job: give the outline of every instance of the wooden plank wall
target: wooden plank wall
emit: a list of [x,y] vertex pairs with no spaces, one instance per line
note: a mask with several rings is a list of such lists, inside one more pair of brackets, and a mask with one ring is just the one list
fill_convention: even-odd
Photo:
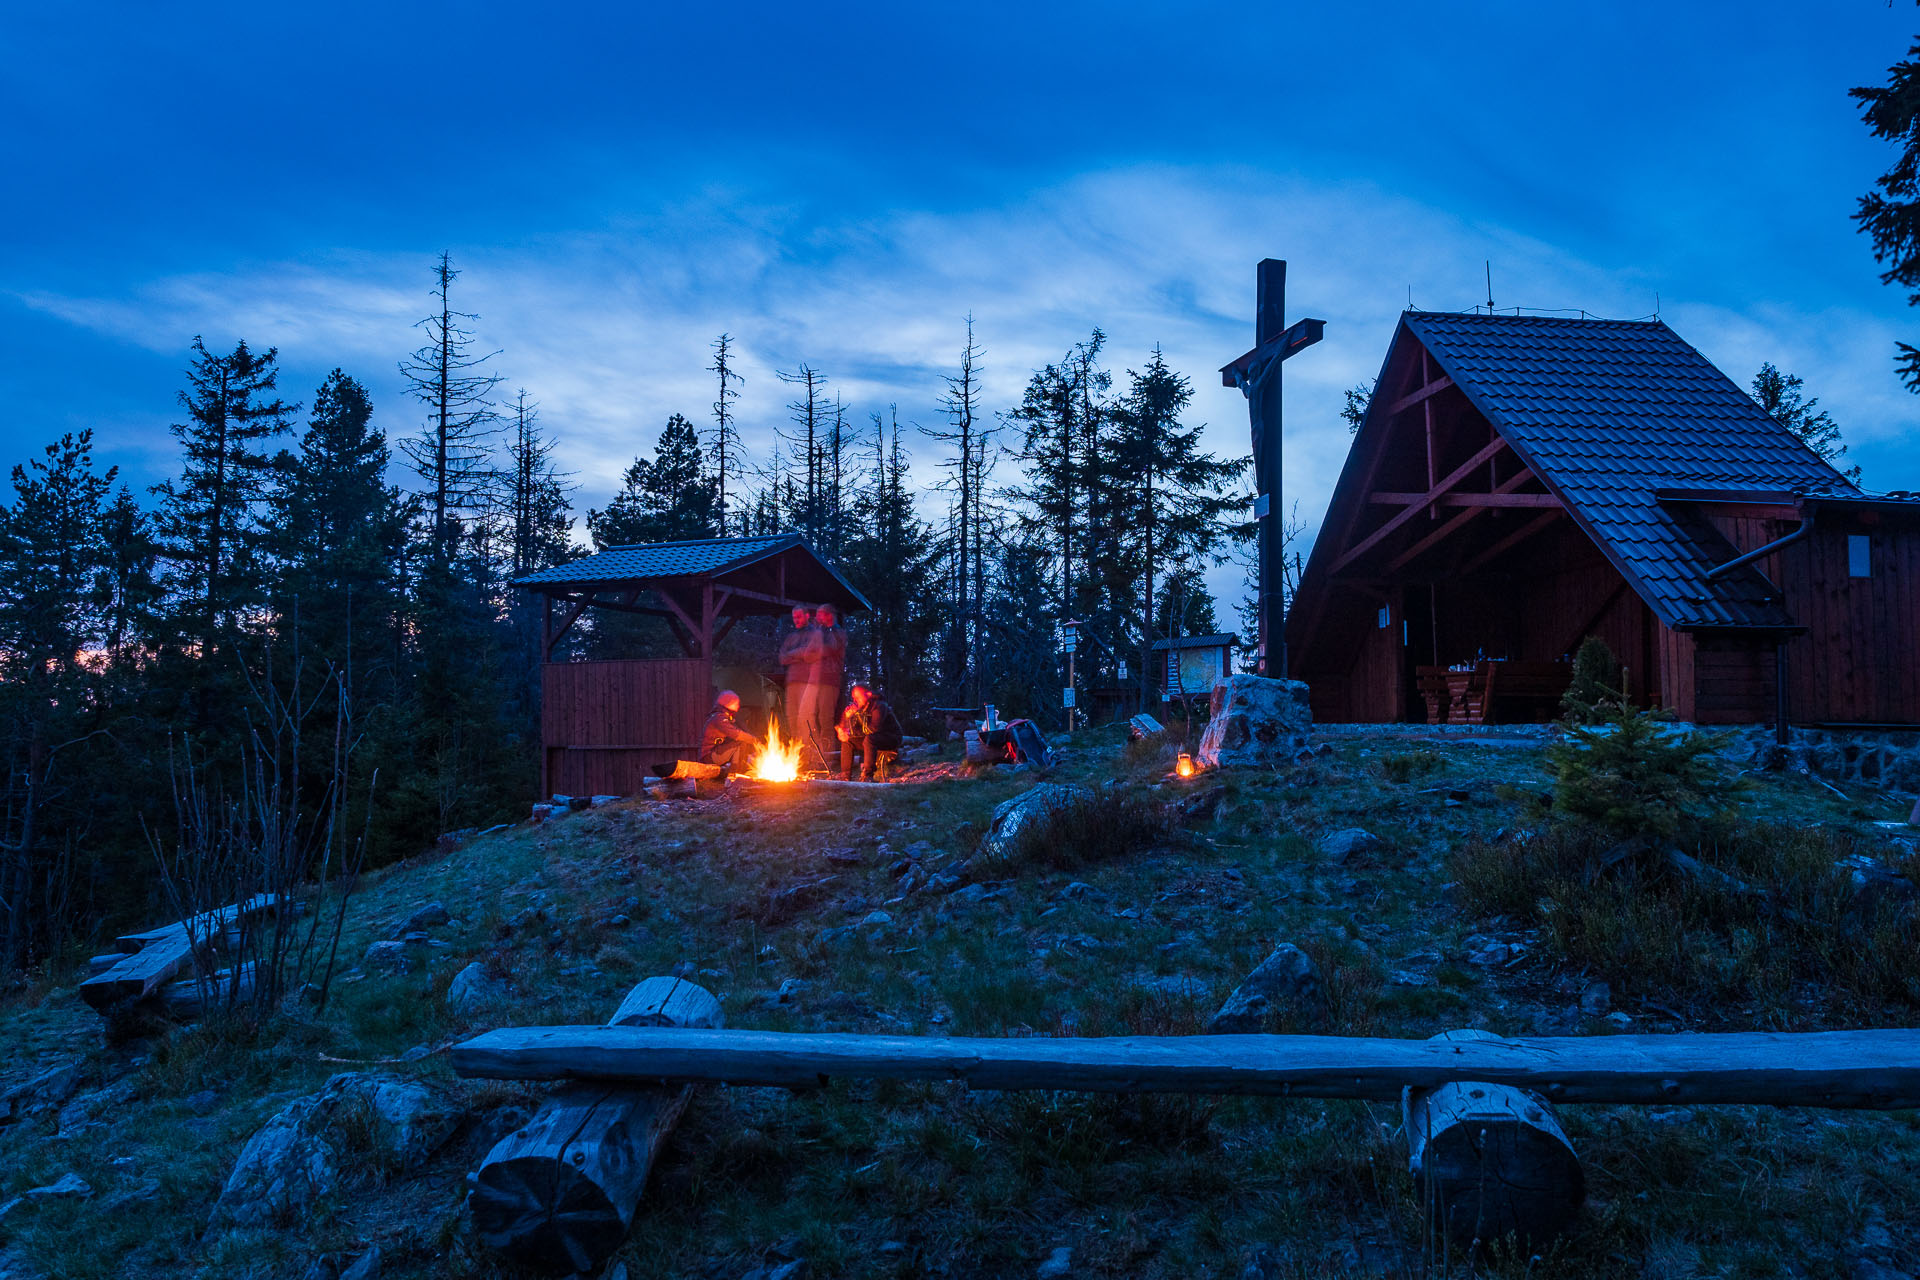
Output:
[[700,730],[713,695],[709,662],[696,659],[661,659],[546,664],[543,669],[542,729],[551,791],[566,794],[634,794],[648,766],[691,754],[698,748]]
[[[1808,632],[1787,642],[1790,717],[1796,722],[1920,723],[1920,528],[1905,522],[1871,522],[1828,514],[1812,536],[1759,563],[1760,570],[1781,589],[1789,614]],[[1798,521],[1738,513],[1716,515],[1712,522],[1743,552],[1790,532]],[[1871,576],[1849,577],[1848,536],[1857,534],[1869,537]],[[1746,718],[1757,721],[1772,719],[1771,701]],[[1771,668],[1765,690],[1771,699]]]

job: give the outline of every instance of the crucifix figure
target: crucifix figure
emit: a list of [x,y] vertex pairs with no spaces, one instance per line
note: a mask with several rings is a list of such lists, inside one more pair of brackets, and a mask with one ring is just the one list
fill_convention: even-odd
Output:
[[1221,369],[1223,386],[1239,386],[1248,401],[1256,486],[1255,510],[1259,541],[1257,559],[1259,642],[1255,661],[1257,674],[1284,679],[1287,674],[1283,609],[1284,554],[1282,493],[1282,364],[1290,356],[1322,339],[1325,321],[1309,317],[1288,328],[1285,322],[1285,261],[1265,258],[1257,267],[1256,347]]

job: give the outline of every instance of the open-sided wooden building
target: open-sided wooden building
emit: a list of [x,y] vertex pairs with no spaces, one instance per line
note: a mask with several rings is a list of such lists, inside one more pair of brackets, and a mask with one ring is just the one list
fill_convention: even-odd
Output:
[[1310,683],[1316,719],[1357,722],[1548,717],[1569,658],[1587,635],[1599,635],[1625,665],[1632,698],[1698,723],[1920,724],[1920,497],[1862,492],[1824,461],[1662,322],[1411,312],[1403,314],[1295,597],[1287,626],[1291,675]]
[[[516,579],[514,585],[545,596],[542,656],[543,793],[633,795],[650,766],[694,753],[714,695],[713,672],[716,648],[741,616],[785,616],[797,605],[832,604],[844,614],[868,611],[867,600],[797,533],[770,536],[722,538],[616,547]],[[684,657],[553,662],[554,647],[589,608],[662,618],[684,651]]]

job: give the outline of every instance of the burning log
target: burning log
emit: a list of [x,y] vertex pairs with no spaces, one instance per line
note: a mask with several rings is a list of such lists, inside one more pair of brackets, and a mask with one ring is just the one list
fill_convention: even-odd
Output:
[[[1431,1089],[1409,1089],[1403,1097],[1403,1127],[1408,1139],[1410,1165],[1431,1223],[1458,1242],[1490,1241],[1512,1235],[1537,1247],[1547,1244],[1570,1224],[1584,1199],[1584,1173],[1551,1105],[1535,1093],[1511,1086],[1475,1081],[1453,1081]],[[1500,1037],[1481,1031],[1463,1029],[1442,1033],[1433,1040],[1501,1042]]]
[[[468,1203],[477,1232],[489,1245],[522,1264],[557,1272],[593,1273],[627,1236],[652,1163],[691,1097],[692,1086],[572,1085],[554,1096],[527,1125],[494,1145],[475,1176]],[[636,986],[620,1004],[608,1026],[626,1028],[718,1028],[724,1020],[718,999],[703,989],[679,979],[655,976]]]

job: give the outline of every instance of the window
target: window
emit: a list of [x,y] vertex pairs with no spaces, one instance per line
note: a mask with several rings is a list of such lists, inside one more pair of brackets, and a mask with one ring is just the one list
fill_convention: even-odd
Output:
[[1390,610],[1388,606],[1381,606],[1378,612],[1378,628],[1383,629],[1387,628],[1390,624]]
[[1871,578],[1871,538],[1867,535],[1849,535],[1847,540],[1848,546],[1848,574],[1850,578]]

